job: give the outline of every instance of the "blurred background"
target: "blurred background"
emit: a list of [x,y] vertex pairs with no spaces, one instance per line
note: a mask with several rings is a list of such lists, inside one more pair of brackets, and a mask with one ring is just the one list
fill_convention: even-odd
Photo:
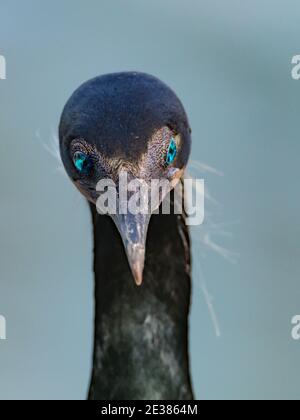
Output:
[[[47,150],[52,147],[62,109],[69,96],[84,81],[99,74],[125,70],[140,70],[156,75],[172,87],[185,105],[193,131],[192,159],[216,169],[196,176],[205,178],[206,186],[215,200],[206,203],[207,219],[202,227],[193,232],[194,280],[191,331],[192,376],[197,399],[287,399],[300,397],[300,343],[291,339],[291,318],[300,312],[300,226],[298,220],[300,205],[298,190],[300,145],[299,138],[299,112],[300,82],[291,78],[291,58],[300,52],[300,1],[254,0],[250,1],[226,0],[151,0],[67,0],[37,1],[0,0],[0,54],[6,57],[8,80],[0,80],[0,149],[1,153],[0,180],[1,201],[0,206],[0,313],[7,319],[7,341],[0,341],[0,399],[85,399],[90,375],[93,331],[93,307],[92,248],[89,212],[86,204],[67,178],[57,170],[58,162]],[[210,303],[213,296],[213,313]]]

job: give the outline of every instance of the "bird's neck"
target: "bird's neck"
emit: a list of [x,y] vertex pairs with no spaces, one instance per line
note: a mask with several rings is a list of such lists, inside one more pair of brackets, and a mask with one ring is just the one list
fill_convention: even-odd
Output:
[[188,348],[188,317],[190,302],[190,261],[188,232],[182,217],[173,215],[152,215],[148,233],[144,281],[140,288],[135,285],[127,260],[120,236],[112,220],[107,216],[99,216],[92,207],[94,234],[95,308],[95,335],[93,369],[89,398],[99,400],[130,400],[135,399],[164,400],[177,400],[192,399],[192,395],[189,371]]

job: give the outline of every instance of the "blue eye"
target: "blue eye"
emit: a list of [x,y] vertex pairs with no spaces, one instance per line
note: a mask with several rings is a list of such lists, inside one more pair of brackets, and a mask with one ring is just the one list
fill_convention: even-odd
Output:
[[89,156],[82,152],[78,152],[80,151],[74,153],[73,161],[75,166],[79,173],[87,175],[90,173],[92,166],[92,164]]
[[177,153],[177,147],[175,139],[172,136],[171,140],[167,154],[166,161],[167,165],[169,165],[173,162],[176,157]]

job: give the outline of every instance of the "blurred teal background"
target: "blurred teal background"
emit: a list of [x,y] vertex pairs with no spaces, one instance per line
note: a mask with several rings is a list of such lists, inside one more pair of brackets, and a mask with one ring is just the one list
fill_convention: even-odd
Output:
[[[7,319],[7,341],[0,341],[0,399],[85,399],[87,391],[91,364],[93,316],[92,242],[88,207],[65,176],[56,171],[57,163],[42,144],[51,145],[63,106],[71,93],[84,81],[99,74],[125,70],[139,70],[154,74],[173,87],[184,103],[193,129],[193,159],[214,167],[225,175],[204,174],[206,185],[219,204],[207,203],[207,212],[218,227],[207,222],[194,233],[194,281],[191,334],[192,375],[197,398],[204,399],[300,398],[300,343],[291,340],[291,317],[300,312],[299,176],[299,112],[300,82],[291,78],[291,58],[300,52],[300,1],[176,0],[76,0],[28,1],[0,0],[0,52],[7,60],[7,80],[0,80],[0,148],[1,152],[0,181],[1,200],[0,207],[0,313]],[[217,338],[201,286],[204,275],[221,330],[221,336]],[[233,264],[206,246],[211,241],[238,254]],[[221,235],[223,228],[232,235]]]

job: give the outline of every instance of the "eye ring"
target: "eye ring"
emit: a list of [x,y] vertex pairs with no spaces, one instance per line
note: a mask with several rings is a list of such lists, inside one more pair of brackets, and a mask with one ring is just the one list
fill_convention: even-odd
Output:
[[172,164],[175,159],[177,155],[177,146],[176,141],[174,137],[172,137],[170,141],[170,142],[166,156],[166,164],[168,165]]
[[80,174],[84,175],[88,175],[91,173],[93,164],[91,159],[90,156],[85,153],[81,151],[76,151],[73,156],[73,162],[76,169]]

